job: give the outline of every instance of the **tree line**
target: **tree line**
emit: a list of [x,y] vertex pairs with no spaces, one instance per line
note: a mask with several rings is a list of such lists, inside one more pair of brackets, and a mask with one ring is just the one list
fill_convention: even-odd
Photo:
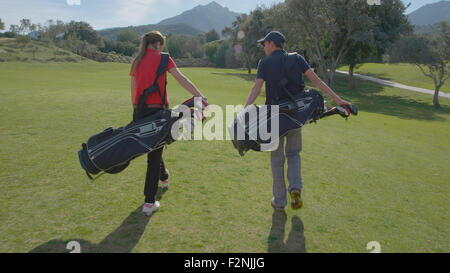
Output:
[[[270,31],[278,30],[286,35],[285,51],[301,53],[331,87],[338,66],[349,65],[349,88],[354,88],[353,72],[359,65],[369,61],[374,62],[406,62],[416,64],[424,75],[433,79],[435,86],[434,106],[439,107],[439,90],[449,77],[450,36],[448,26],[445,22],[438,26],[439,32],[430,34],[416,34],[405,13],[406,7],[401,0],[383,0],[380,5],[368,5],[366,0],[288,0],[270,7],[258,7],[249,13],[238,16],[231,26],[223,29],[221,33],[224,39],[214,30],[196,36],[184,35],[167,35],[166,50],[175,58],[206,58],[219,67],[246,67],[249,73],[256,67],[259,60],[264,57],[263,49],[255,42]],[[140,41],[140,35],[129,29],[122,31],[114,41],[101,38],[95,30],[87,23],[74,21],[67,23],[49,20],[45,26],[32,24],[29,20],[23,19],[20,25],[10,25],[10,31],[2,35],[23,35],[27,32],[37,30],[43,39],[78,53],[88,50],[98,50],[104,52],[113,52],[132,57],[137,53]],[[0,19],[0,27],[4,28],[4,24]]]
[[[19,25],[11,25],[8,31],[0,35],[4,37],[17,38],[20,43],[26,43],[30,41],[30,32],[38,33],[39,40],[49,43],[83,56],[90,56],[87,53],[98,51],[105,53],[113,53],[133,57],[137,54],[140,44],[141,36],[130,29],[125,29],[119,33],[116,40],[104,39],[86,22],[77,22],[73,21],[66,23],[62,21],[49,20],[44,24],[32,24],[29,19],[22,19]],[[174,59],[185,58],[206,58],[218,67],[241,67],[242,65],[232,52],[230,41],[220,40],[220,34],[214,30],[194,36],[188,35],[176,35],[168,34],[166,41],[166,49]],[[0,20],[0,31],[5,28],[4,23]]]
[[435,92],[433,104],[439,108],[439,90],[449,77],[450,45],[450,34],[447,23],[443,22],[438,26],[439,32],[432,34],[416,34],[405,13],[406,7],[401,0],[387,0],[381,1],[381,5],[368,5],[367,0],[336,0],[332,1],[324,0],[287,0],[282,3],[274,5],[268,8],[259,7],[248,14],[243,14],[235,19],[231,27],[226,28],[221,32],[232,42],[232,46],[239,49],[238,59],[247,67],[249,74],[256,65],[259,59],[263,57],[263,53],[255,41],[265,36],[269,31],[280,30],[286,37],[285,51],[301,53],[318,72],[327,84],[332,86],[337,68],[343,65],[349,65],[349,80],[350,88],[354,88],[353,72],[359,65],[369,61],[374,62],[403,62],[412,63],[419,67],[423,74],[433,80],[435,84]]

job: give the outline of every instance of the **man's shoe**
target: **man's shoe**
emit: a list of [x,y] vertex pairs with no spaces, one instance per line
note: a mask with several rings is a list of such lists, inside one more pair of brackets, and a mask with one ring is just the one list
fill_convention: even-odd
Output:
[[167,177],[167,179],[163,181],[161,181],[161,188],[166,189],[169,187],[169,179],[170,175],[168,169],[166,169]]
[[147,216],[152,216],[153,212],[158,211],[160,207],[160,203],[157,201],[154,202],[156,203],[145,203],[143,206],[143,208],[142,213]]
[[291,200],[291,208],[294,210],[298,210],[302,208],[303,206],[303,202],[301,196],[301,191],[297,190],[293,190],[290,192]]
[[275,203],[274,197],[271,201],[271,205],[275,210],[279,210],[280,211],[284,210],[284,207],[277,206]]

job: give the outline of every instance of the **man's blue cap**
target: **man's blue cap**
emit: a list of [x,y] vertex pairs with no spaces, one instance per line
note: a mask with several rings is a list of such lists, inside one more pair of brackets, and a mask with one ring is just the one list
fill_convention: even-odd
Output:
[[286,40],[285,36],[280,32],[278,31],[271,31],[271,32],[267,34],[265,38],[256,41],[264,46],[264,42],[267,41],[271,41],[275,42],[276,45],[280,46],[284,45],[283,44]]

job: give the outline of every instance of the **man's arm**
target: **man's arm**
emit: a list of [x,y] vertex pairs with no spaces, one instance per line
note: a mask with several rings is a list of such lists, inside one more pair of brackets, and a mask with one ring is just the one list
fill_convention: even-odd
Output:
[[263,79],[258,78],[255,83],[254,86],[251,91],[247,100],[244,108],[254,103],[254,102],[259,95],[261,91],[264,81]]
[[194,84],[185,76],[181,73],[177,67],[173,67],[173,68],[169,70],[169,71],[173,77],[177,80],[180,85],[188,91],[188,92],[197,97],[204,97]]
[[305,72],[305,74],[311,82],[325,94],[327,94],[331,96],[339,106],[343,106],[348,105],[351,107],[353,105],[349,102],[341,99],[338,95],[334,93],[330,87],[317,76],[315,72],[311,69],[310,69]]

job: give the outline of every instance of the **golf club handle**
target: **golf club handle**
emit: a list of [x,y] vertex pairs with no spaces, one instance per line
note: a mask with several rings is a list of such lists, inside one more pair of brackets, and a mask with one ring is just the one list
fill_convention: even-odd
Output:
[[351,107],[345,106],[351,113],[352,114],[356,116],[357,116],[359,111],[358,112],[358,108],[354,105],[353,106],[353,103]]
[[[321,115],[321,119],[322,118],[330,116],[337,114],[341,115],[342,117],[347,118],[351,115],[349,114],[358,115],[358,108],[354,105],[351,106],[353,107],[347,107],[349,106],[340,107],[342,106],[335,107],[325,112]],[[348,111],[348,112],[346,111],[347,109]]]

